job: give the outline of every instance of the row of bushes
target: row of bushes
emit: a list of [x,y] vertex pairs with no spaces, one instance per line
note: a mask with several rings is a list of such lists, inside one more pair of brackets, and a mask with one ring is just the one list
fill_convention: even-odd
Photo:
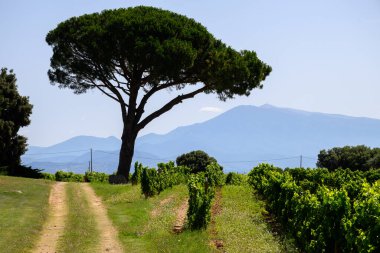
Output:
[[378,171],[367,173],[358,171],[340,170],[331,173],[324,169],[288,169],[284,171],[267,164],[261,164],[253,169],[249,174],[249,182],[267,201],[269,211],[273,213],[283,225],[294,237],[296,242],[303,252],[378,252],[380,248],[380,181],[376,181],[372,184],[367,182],[367,176],[373,180]]
[[187,175],[189,174],[189,168],[182,166],[175,167],[174,162],[167,163],[158,163],[158,169],[144,167],[143,168],[141,164],[135,163],[135,171],[132,177],[132,183],[137,184],[139,179],[140,180],[142,192],[146,198],[154,196],[159,194],[164,190],[172,187],[181,183],[185,183],[187,179]]
[[107,174],[98,172],[87,172],[83,175],[84,174],[76,174],[72,172],[58,171],[54,174],[46,173],[42,173],[42,177],[47,180],[57,181],[70,182],[108,182],[109,177]]
[[189,208],[187,212],[188,227],[192,230],[206,228],[210,221],[211,213],[211,206],[212,200],[215,194],[215,188],[226,184],[224,183],[241,185],[247,181],[246,176],[236,173],[229,173],[226,178],[221,167],[216,163],[211,164],[201,171],[197,173],[191,173],[193,170],[185,166],[175,166],[173,161],[168,163],[159,163],[157,170],[144,167],[140,163],[135,163],[135,170],[132,176],[132,184],[135,185],[140,182],[142,192],[146,198],[159,194],[166,189],[182,183],[187,183],[189,194]]
[[192,230],[201,229],[205,229],[210,222],[211,214],[211,208],[212,200],[215,195],[215,191],[216,187],[221,187],[225,182],[225,176],[221,167],[218,164],[214,163],[206,166],[206,171],[195,174],[190,174],[187,185],[189,192],[189,208],[187,213],[188,227]]

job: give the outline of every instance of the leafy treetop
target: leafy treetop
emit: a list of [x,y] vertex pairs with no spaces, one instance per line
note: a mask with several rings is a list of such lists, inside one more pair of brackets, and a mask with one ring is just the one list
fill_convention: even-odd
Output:
[[[210,157],[206,152],[199,150],[195,151],[194,151],[187,153],[181,155],[176,158],[176,162],[177,166],[185,166],[189,168],[191,173],[196,173],[204,171],[206,171],[207,166],[213,164],[217,164],[217,160],[213,157]],[[223,168],[219,166],[222,170]]]
[[20,157],[26,150],[26,138],[17,134],[20,128],[29,125],[30,121],[29,117],[32,111],[32,106],[29,102],[28,97],[22,96],[18,93],[16,82],[16,77],[12,70],[8,71],[6,68],[2,68],[0,72],[0,167],[7,167],[8,172],[12,172],[16,167],[20,165]]
[[366,171],[372,168],[380,168],[380,148],[372,148],[362,145],[354,146],[335,147],[326,151],[322,149],[318,155],[318,159],[317,166],[329,169],[331,172],[339,168],[346,169]]
[[[145,94],[134,112],[139,119],[142,115],[146,101],[156,92],[168,88],[181,90],[187,85],[205,84],[196,92],[217,93],[222,101],[235,95],[249,95],[253,88],[262,87],[261,83],[272,69],[258,59],[255,52],[246,50],[238,52],[217,40],[200,24],[184,16],[167,11],[150,7],[140,7],[126,9],[107,10],[100,13],[96,13],[72,18],[60,24],[46,36],[46,40],[53,48],[54,53],[51,59],[51,70],[49,70],[49,77],[52,83],[59,83],[60,87],[73,89],[75,93],[82,93],[90,89],[97,88],[105,94],[125,106],[134,106],[137,92],[142,89]],[[183,95],[177,97],[172,103],[181,101],[187,97]],[[150,117],[139,124],[140,129],[145,126]],[[124,99],[123,95],[129,96],[129,100]]]
[[[51,84],[58,84],[60,88],[68,88],[79,94],[92,89],[97,89],[120,104],[124,126],[117,175],[128,178],[134,150],[135,139],[140,130],[153,120],[184,101],[200,93],[215,93],[223,101],[236,95],[249,95],[253,88],[262,88],[261,82],[271,73],[271,68],[259,59],[254,51],[245,50],[238,52],[213,37],[206,28],[192,19],[172,12],[156,8],[139,6],[134,8],[110,10],[71,18],[61,23],[53,30],[49,32],[46,38],[47,43],[52,46],[51,68],[48,73]],[[146,104],[154,94],[168,89],[182,92],[167,101],[150,114],[144,115]]]

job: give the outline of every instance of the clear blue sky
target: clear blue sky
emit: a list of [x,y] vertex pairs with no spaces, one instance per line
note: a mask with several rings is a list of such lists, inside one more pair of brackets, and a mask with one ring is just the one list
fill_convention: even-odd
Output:
[[[34,106],[31,125],[20,132],[29,138],[30,145],[50,145],[77,135],[109,136],[113,135],[119,137],[121,133],[121,117],[118,105],[95,91],[82,95],[75,95],[69,90],[61,90],[49,84],[47,73],[51,52],[45,41],[45,37],[48,31],[55,28],[58,23],[74,16],[101,11],[105,9],[143,5],[155,6],[181,13],[202,23],[215,36],[236,49],[244,49],[255,50],[260,58],[273,67],[273,71],[265,83],[263,90],[253,92],[251,96],[238,98],[224,102],[219,102],[214,95],[201,95],[180,105],[149,125],[141,134],[153,132],[164,133],[179,126],[203,121],[215,116],[219,113],[241,104],[261,105],[267,103],[278,106],[306,110],[376,118],[380,117],[380,0],[323,0],[315,1],[293,0],[284,1],[274,0],[190,0],[157,0],[151,1],[109,0],[1,0],[0,5],[0,66],[14,69],[17,76],[19,89],[22,94],[30,97],[31,102]],[[168,92],[157,97],[150,105],[151,111],[175,94]]]

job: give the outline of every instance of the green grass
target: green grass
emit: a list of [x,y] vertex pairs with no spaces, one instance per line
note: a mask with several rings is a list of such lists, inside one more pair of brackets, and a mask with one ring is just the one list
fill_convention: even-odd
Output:
[[[184,202],[188,195],[186,186],[182,185],[174,187],[163,192],[158,196],[146,200],[141,194],[139,186],[99,184],[93,183],[92,187],[103,200],[112,221],[119,231],[119,238],[126,252],[212,252],[217,250],[211,246],[210,239],[222,239],[224,252],[290,252],[294,250],[285,250],[285,243],[271,233],[263,217],[264,203],[256,198],[247,186],[226,186],[222,187],[221,212],[214,218],[215,222],[205,231],[185,231],[179,234],[173,234],[172,229],[175,222],[177,209]],[[27,252],[31,250],[37,241],[48,211],[48,200],[51,181],[0,176],[0,252]],[[97,252],[100,233],[97,229],[95,220],[86,197],[78,183],[68,183],[66,187],[68,208],[69,214],[67,218],[65,231],[58,244],[58,252]]]
[[0,176],[0,252],[27,252],[31,250],[37,241],[48,211],[48,201],[51,182],[43,180],[20,178],[16,177]]
[[[178,235],[173,233],[172,230],[176,217],[176,210],[187,197],[187,188],[183,185],[174,187],[163,192],[160,195],[146,200],[141,194],[140,186],[122,185],[92,184],[98,196],[101,197],[108,210],[108,214],[119,232],[119,238],[126,252],[200,252],[212,252],[208,242],[208,235],[206,231],[185,231]],[[160,202],[168,198],[171,200],[160,206]],[[159,209],[156,215],[151,215],[154,208]]]
[[280,241],[280,239],[272,234],[266,223],[262,214],[264,210],[264,203],[256,198],[255,198],[250,189],[246,186],[224,186],[222,189],[222,201],[221,199],[222,210],[220,214],[216,216],[215,228],[217,232],[218,239],[222,239],[224,248],[228,252],[288,252],[293,250],[285,249],[290,247],[290,246]]
[[59,239],[58,246],[58,252],[96,252],[99,240],[99,232],[96,227],[96,221],[89,206],[89,204],[84,192],[80,187],[80,183],[67,183],[66,189],[68,208],[68,217],[67,217],[65,230],[63,236]]

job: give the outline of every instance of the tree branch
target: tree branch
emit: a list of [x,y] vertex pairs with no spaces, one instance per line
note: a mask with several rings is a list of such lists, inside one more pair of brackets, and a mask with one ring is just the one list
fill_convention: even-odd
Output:
[[119,81],[113,72],[112,74],[111,72],[112,78],[117,84],[118,84],[116,88],[120,89],[121,90],[127,95],[129,96],[130,94],[129,90],[126,89],[122,87],[122,84],[125,84],[127,87],[128,89],[127,83]]
[[140,120],[143,113],[144,113],[144,109],[147,102],[152,95],[157,92],[164,89],[169,88],[174,85],[177,85],[182,84],[187,82],[183,80],[177,80],[179,81],[175,81],[169,82],[169,81],[158,86],[155,86],[146,92],[146,93],[141,100],[139,105],[136,111],[136,117],[138,121]]
[[183,100],[187,99],[192,98],[196,95],[206,90],[206,86],[189,93],[184,95],[180,95],[173,99],[158,110],[152,113],[139,123],[138,122],[137,129],[139,131],[142,129],[149,123],[154,119],[160,116],[171,109],[177,104],[181,103]]
[[[100,90],[101,92],[115,101],[119,103],[121,103],[117,98],[108,93],[100,87],[105,87],[105,86],[94,84],[93,86]],[[124,105],[127,106],[129,105]]]
[[[126,122],[127,120],[127,116],[128,116],[126,108],[127,106],[129,109],[130,104],[126,104],[122,96],[115,86],[106,78],[106,75],[102,74],[103,78],[100,81],[104,83],[104,84],[110,91],[114,93],[117,98],[117,100],[119,103],[121,107],[123,122]],[[97,65],[98,71],[103,72],[101,67]]]

